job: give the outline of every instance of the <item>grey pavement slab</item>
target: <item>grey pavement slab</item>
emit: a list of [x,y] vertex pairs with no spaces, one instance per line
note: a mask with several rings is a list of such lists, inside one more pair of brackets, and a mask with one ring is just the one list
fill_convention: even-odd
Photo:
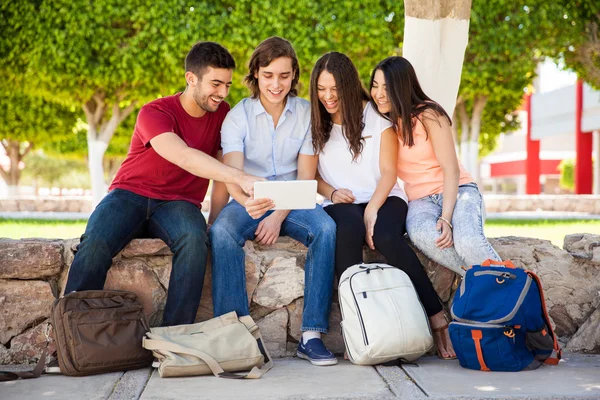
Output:
[[306,361],[297,359],[280,359],[275,361],[274,368],[258,380],[236,380],[216,378],[212,375],[208,376],[181,378],[160,378],[157,371],[154,372],[141,397],[142,400],[161,399],[217,399],[221,400],[232,399],[243,400],[258,399],[264,400],[271,399],[383,399],[395,397],[374,367],[353,366],[350,362],[340,360],[339,365],[324,367],[313,366]]
[[75,400],[101,400],[108,399],[117,383],[124,374],[120,372],[84,377],[70,377],[59,375],[43,375],[39,378],[35,379],[8,381],[10,382],[0,382],[0,400],[33,400],[46,399]]
[[125,372],[115,386],[113,391],[108,399],[109,400],[139,399],[152,373],[152,367]]
[[503,398],[528,399],[600,399],[600,356],[596,355],[590,356],[579,354],[566,354],[557,366],[544,365],[535,371],[511,372],[485,372],[465,369],[460,366],[458,360],[448,361],[443,361],[435,357],[426,357],[418,360],[418,366],[404,365],[403,369],[430,398],[449,399],[488,398],[492,399]]

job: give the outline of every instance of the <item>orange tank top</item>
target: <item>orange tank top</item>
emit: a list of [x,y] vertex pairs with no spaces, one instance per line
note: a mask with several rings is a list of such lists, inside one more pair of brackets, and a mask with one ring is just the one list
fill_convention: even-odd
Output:
[[[438,194],[443,192],[443,171],[435,155],[431,142],[428,138],[423,124],[417,119],[413,132],[414,146],[410,147],[404,145],[403,141],[400,138],[397,168],[397,175],[405,184],[405,191],[410,201],[434,194]],[[472,177],[469,173],[459,161],[460,174],[459,181],[459,185],[469,183],[474,181]]]

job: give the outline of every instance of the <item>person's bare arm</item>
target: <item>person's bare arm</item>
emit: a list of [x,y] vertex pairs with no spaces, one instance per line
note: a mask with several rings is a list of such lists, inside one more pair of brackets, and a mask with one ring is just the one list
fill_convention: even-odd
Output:
[[[227,183],[227,189],[229,193],[239,204],[243,205],[250,216],[255,219],[259,218],[272,208],[275,207],[271,199],[254,199],[252,194],[249,196],[240,186],[234,183]],[[225,164],[234,168],[241,170],[243,170],[244,162],[244,153],[237,151],[233,151],[224,155],[223,160]]]
[[[436,158],[443,172],[443,198],[442,217],[451,223],[458,192],[458,187],[460,175],[460,171],[452,134],[450,124],[446,118],[431,111],[426,111],[421,118],[427,130],[429,138],[431,141]],[[442,233],[435,243],[439,248],[448,248],[453,245],[452,228],[440,218],[437,222],[436,228]]]
[[191,148],[177,135],[171,132],[166,132],[151,139],[150,143],[156,152],[162,157],[190,173],[199,177],[227,183],[233,183],[239,185],[246,193],[252,193],[254,182],[264,180],[264,179],[247,174],[238,169],[225,165],[202,151]]
[[366,229],[366,242],[371,249],[375,249],[373,240],[374,228],[377,218],[378,211],[388,198],[390,192],[397,181],[397,170],[398,142],[397,135],[391,127],[382,132],[381,137],[379,160],[379,164],[381,176],[374,193],[365,209],[364,216],[364,221]]
[[[208,219],[208,226],[212,225],[219,214],[229,200],[229,194],[225,183],[213,180],[211,193],[210,200],[210,207]],[[222,161],[222,151],[219,151],[216,158],[220,161]]]

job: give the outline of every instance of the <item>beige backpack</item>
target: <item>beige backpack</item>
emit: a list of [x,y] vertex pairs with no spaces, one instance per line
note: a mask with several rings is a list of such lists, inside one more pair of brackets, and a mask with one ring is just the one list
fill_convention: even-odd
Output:
[[[218,377],[240,379],[254,379],[259,378],[271,368],[273,364],[272,360],[264,344],[258,327],[250,316],[245,316],[238,318],[236,312],[230,312],[219,317],[199,323],[164,327],[151,328],[142,342],[146,349],[151,350],[160,363],[158,370],[161,377],[175,377],[213,374]],[[232,372],[251,370],[243,374],[236,374]]]
[[342,331],[349,359],[352,363],[362,365],[375,365],[398,359],[412,362],[433,347],[433,340],[425,312],[410,279],[402,270],[386,264],[358,264],[347,269],[341,276],[338,290],[342,319]]

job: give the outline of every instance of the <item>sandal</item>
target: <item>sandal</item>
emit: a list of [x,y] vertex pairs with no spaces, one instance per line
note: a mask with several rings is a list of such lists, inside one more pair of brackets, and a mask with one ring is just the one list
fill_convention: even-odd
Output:
[[[447,341],[445,331],[447,331],[449,327],[449,323],[447,321],[446,323],[446,324],[440,327],[436,328],[432,328],[432,332],[435,334],[439,334],[441,339],[442,345],[445,349],[447,346]],[[444,360],[453,360],[457,358],[456,356],[449,356],[445,357],[443,356],[439,346],[436,345],[437,356],[441,359]],[[444,315],[447,319],[448,318]]]

